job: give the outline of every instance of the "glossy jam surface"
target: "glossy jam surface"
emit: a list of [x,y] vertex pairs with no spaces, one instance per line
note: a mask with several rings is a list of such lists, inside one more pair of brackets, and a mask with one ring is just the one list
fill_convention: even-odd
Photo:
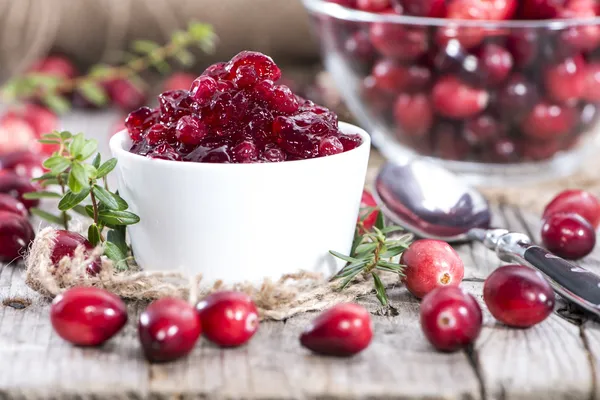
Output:
[[270,57],[256,52],[244,51],[234,56],[229,62],[215,64],[206,69],[192,84],[189,90],[170,90],[158,95],[159,108],[155,109],[144,107],[132,112],[124,122],[133,142],[130,152],[153,158],[180,161],[215,163],[242,163],[275,162],[313,158],[337,154],[357,147],[363,141],[358,135],[346,135],[339,131],[337,116],[329,110],[294,94],[287,86],[277,83],[281,76],[281,71]]

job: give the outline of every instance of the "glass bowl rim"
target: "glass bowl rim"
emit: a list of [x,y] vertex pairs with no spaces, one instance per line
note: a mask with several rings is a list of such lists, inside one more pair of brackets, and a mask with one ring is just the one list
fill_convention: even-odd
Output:
[[438,18],[411,16],[396,14],[384,14],[351,9],[338,4],[324,0],[303,0],[303,3],[307,10],[316,14],[326,15],[333,18],[356,22],[380,22],[419,26],[450,27],[477,27],[489,29],[508,28],[515,29],[542,28],[550,30],[560,30],[571,27],[600,25],[600,16],[587,18],[554,19],[540,20],[503,20],[499,21],[487,20],[475,20],[453,19]]

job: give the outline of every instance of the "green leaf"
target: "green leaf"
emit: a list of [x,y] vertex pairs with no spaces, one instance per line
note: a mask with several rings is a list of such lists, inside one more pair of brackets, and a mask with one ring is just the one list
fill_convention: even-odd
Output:
[[92,163],[92,164],[97,170],[100,166],[101,160],[101,154],[102,153],[98,152],[95,157]]
[[382,282],[378,275],[374,272],[372,272],[372,276],[373,276],[376,293],[377,298],[383,306],[388,306],[389,302],[385,287]]
[[352,257],[346,256],[338,252],[332,250],[328,251],[334,256],[348,262],[353,262],[357,261],[357,259]]
[[38,142],[42,144],[55,144],[60,145],[61,142],[57,140],[43,139],[39,139]]
[[89,216],[84,206],[80,205],[76,205],[71,209],[75,212],[85,217],[87,217]]
[[42,139],[52,139],[61,140],[60,134],[56,132],[58,131],[52,131],[54,132],[44,134],[42,135],[41,136]]
[[62,196],[61,194],[49,191],[35,191],[37,192],[31,192],[25,193],[21,196],[25,199],[32,200],[47,198],[61,198]]
[[194,62],[194,58],[193,54],[189,51],[185,49],[182,49],[175,54],[175,58],[184,66],[191,66]]
[[108,191],[102,187],[95,184],[92,189],[94,194],[101,203],[105,205],[108,209],[118,211],[123,211],[127,209],[129,204],[119,196]]
[[87,75],[92,78],[107,78],[111,76],[114,70],[114,68],[106,65],[100,64],[98,64],[91,67]]
[[332,280],[335,280],[340,278],[344,278],[355,273],[357,269],[360,270],[364,269],[365,265],[371,261],[366,259],[348,265],[341,270],[336,274]]
[[377,248],[378,244],[376,243],[371,242],[369,243],[364,243],[358,246],[357,247],[355,251],[356,254],[371,252]]
[[69,175],[68,181],[68,185],[72,192],[77,193],[83,190],[83,188],[87,187],[89,183],[89,179],[87,173],[85,169],[81,164],[77,162],[73,162]]
[[51,172],[43,174],[40,177],[34,178],[31,180],[35,182],[39,181],[43,181],[49,179],[56,179],[57,176],[58,175]]
[[70,167],[71,163],[67,158],[60,156],[52,156],[44,161],[43,166],[48,169],[50,169],[53,174],[58,174],[65,171]]
[[111,158],[105,162],[98,168],[97,177],[98,179],[102,178],[112,171],[116,166],[118,162],[116,158]]
[[89,179],[95,179],[97,175],[97,171],[95,167],[91,164],[84,163],[83,166]]
[[73,136],[71,132],[67,131],[63,131],[59,133],[61,134],[60,135],[61,139],[66,140],[70,139]]
[[402,264],[398,264],[394,263],[384,260],[379,260],[377,264],[378,266],[382,266],[387,268],[390,269],[403,271],[404,267]]
[[91,224],[88,229],[88,239],[93,246],[96,246],[100,241],[100,232],[98,226],[95,224]]
[[160,47],[157,43],[147,40],[137,40],[132,43],[132,48],[135,52],[143,54],[149,54],[154,52]]
[[63,225],[64,221],[63,221],[62,217],[51,214],[38,208],[33,207],[35,208],[30,208],[29,212],[33,215],[35,215],[49,222],[59,225]]
[[357,275],[363,271],[363,268],[357,268],[357,269],[347,276],[342,282],[340,286],[341,291],[342,290],[348,286]]
[[95,82],[90,80],[87,80],[78,85],[78,88],[83,96],[88,100],[94,104],[98,106],[102,106],[107,104],[109,99],[105,89],[102,86]]
[[105,242],[105,246],[104,253],[107,257],[116,263],[115,267],[118,270],[124,270],[128,268],[126,261],[127,255],[121,251],[121,250],[118,246],[111,242]]
[[80,160],[85,160],[95,153],[97,150],[98,144],[96,140],[94,139],[88,139],[86,140],[85,140],[79,155],[78,158]]
[[400,231],[404,231],[405,229],[399,226],[387,226],[386,228],[380,229],[382,233],[387,234]]
[[76,158],[80,155],[85,144],[85,138],[83,134],[84,133],[77,133],[73,138],[69,146],[69,151],[73,157],[77,157]]
[[396,256],[400,254],[405,250],[409,247],[408,246],[402,245],[397,245],[389,248],[384,252],[380,254],[381,259],[382,258],[391,258]]
[[127,254],[128,250],[128,246],[126,242],[126,226],[117,226],[116,228],[108,231],[107,238],[108,241],[116,245],[120,249],[123,254]]
[[375,223],[374,226],[380,230],[386,229],[385,228],[385,224],[383,214],[382,212],[378,212],[377,218]]
[[87,205],[83,208],[85,208],[85,212],[89,217],[93,219],[94,217],[94,210],[92,205]]
[[42,98],[43,102],[57,114],[65,114],[70,110],[71,106],[69,102],[66,98],[55,93],[56,92],[49,91]]
[[60,201],[58,205],[59,210],[64,211],[71,209],[82,202],[89,194],[89,190],[83,190],[75,194],[72,190],[67,192]]
[[110,225],[130,225],[138,223],[140,219],[137,215],[131,212],[125,211],[106,210],[99,212],[99,219],[103,224]]

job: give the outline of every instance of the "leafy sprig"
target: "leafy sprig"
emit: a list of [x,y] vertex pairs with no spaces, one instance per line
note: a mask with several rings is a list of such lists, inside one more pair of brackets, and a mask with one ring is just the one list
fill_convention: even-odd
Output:
[[69,98],[65,95],[76,91],[92,103],[98,106],[105,106],[108,102],[109,98],[103,83],[117,79],[128,79],[139,87],[144,87],[144,82],[139,75],[146,70],[153,69],[161,73],[168,73],[171,67],[168,61],[174,59],[186,67],[194,63],[194,54],[188,49],[192,46],[196,46],[206,53],[214,52],[216,37],[211,26],[206,24],[193,22],[184,30],[178,30],[172,34],[169,42],[162,46],[149,40],[140,40],[132,42],[131,51],[124,54],[126,62],[119,66],[97,65],[91,68],[87,74],[71,79],[40,73],[29,73],[21,76],[17,76],[6,82],[0,89],[0,97],[3,103],[13,103],[32,98],[39,99],[56,112],[60,114],[67,112],[71,106]]
[[[32,213],[55,224],[59,224],[68,230],[70,218],[69,210],[94,219],[88,230],[88,240],[95,246],[102,243],[106,256],[117,263],[117,268],[122,269],[127,267],[128,247],[125,240],[125,229],[127,225],[136,224],[140,219],[137,215],[127,210],[129,206],[125,200],[119,196],[118,192],[111,192],[108,185],[107,176],[117,165],[117,160],[113,158],[102,162],[101,155],[97,150],[97,141],[93,139],[86,139],[82,133],[74,134],[67,131],[56,131],[42,136],[40,142],[58,146],[58,150],[42,163],[49,172],[35,179],[45,190],[24,194],[25,199],[33,199],[54,198],[59,199],[58,206],[61,215],[54,215],[38,208],[31,208]],[[57,186],[61,191],[51,190]]]
[[[347,262],[347,264],[330,280],[341,280],[340,290],[344,289],[360,275],[373,277],[376,297],[384,307],[390,307],[389,299],[384,285],[378,273],[380,271],[395,273],[400,277],[404,276],[403,271],[405,266],[395,261],[410,244],[413,238],[412,234],[406,233],[394,238],[388,238],[390,234],[405,231],[402,227],[392,225],[386,226],[382,212],[376,207],[361,209],[361,216],[357,224],[350,255],[344,255],[331,249],[330,254]],[[372,229],[367,229],[364,222],[374,212],[378,212],[376,221]]]

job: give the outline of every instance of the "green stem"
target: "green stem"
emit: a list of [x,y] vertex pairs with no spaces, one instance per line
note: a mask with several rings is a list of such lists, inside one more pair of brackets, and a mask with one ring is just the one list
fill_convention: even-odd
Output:
[[[98,222],[98,207],[97,200],[95,196],[91,187],[90,188],[90,196],[93,208],[94,214],[94,223],[99,227]],[[100,241],[104,243],[105,239],[102,233],[103,232],[99,230]]]
[[[63,227],[64,225],[65,230],[68,230],[69,229],[68,222],[68,216],[66,211],[62,211],[61,214],[63,222]],[[59,173],[57,178],[59,183],[61,187],[61,191],[63,196],[65,195],[65,186],[60,174]]]

